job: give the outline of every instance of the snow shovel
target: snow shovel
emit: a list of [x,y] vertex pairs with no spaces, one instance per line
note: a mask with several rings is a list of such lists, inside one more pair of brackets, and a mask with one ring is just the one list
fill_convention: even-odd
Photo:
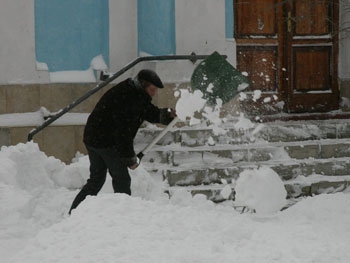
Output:
[[[200,90],[203,94],[203,98],[207,100],[208,104],[216,105],[216,99],[221,99],[225,103],[234,98],[240,91],[249,86],[248,81],[243,75],[228,62],[227,62],[225,58],[217,52],[214,52],[197,65],[191,77],[191,86],[192,90]],[[177,116],[173,120],[154,140],[139,153],[136,155],[140,160],[177,122],[179,120]]]
[[215,105],[218,98],[222,100],[223,104],[227,103],[237,95],[241,91],[249,86],[249,81],[236,69],[221,55],[216,51],[205,59],[195,68],[191,78],[191,86],[193,90],[200,90],[204,94],[203,98],[207,100],[208,104]]

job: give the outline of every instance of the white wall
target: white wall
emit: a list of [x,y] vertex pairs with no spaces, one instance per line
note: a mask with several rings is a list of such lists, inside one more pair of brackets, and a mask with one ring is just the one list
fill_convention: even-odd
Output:
[[0,84],[29,83],[40,83],[49,81],[47,72],[37,71],[36,69],[34,31],[34,0],[1,0],[0,7]]
[[[137,0],[110,0],[109,3],[110,12],[109,16],[110,20],[110,66],[109,71],[113,73],[121,69],[127,64],[131,61],[137,58],[138,54],[137,41]],[[133,70],[129,70],[125,75],[133,75]],[[119,77],[122,78],[123,76]]]
[[[194,1],[184,0],[175,0],[176,42],[176,52],[180,55],[188,55],[194,52],[198,55],[208,55],[216,51],[222,54],[228,55],[228,61],[234,65],[236,62],[236,46],[234,41],[225,39],[225,0],[198,0]],[[161,77],[165,78],[170,81],[189,81],[195,65],[190,62],[179,61],[171,64],[164,62],[159,64],[156,68]],[[168,67],[169,71],[165,71]]]
[[176,0],[176,42],[177,52],[183,54],[188,54],[193,51],[199,54],[210,54],[214,51],[227,54],[229,57],[230,62],[235,63],[235,54],[235,43],[225,39],[225,0],[198,0],[194,1],[182,0]]

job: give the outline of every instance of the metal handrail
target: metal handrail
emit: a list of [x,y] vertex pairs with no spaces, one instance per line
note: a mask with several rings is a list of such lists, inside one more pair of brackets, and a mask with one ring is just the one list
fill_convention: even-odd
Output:
[[[123,67],[122,69],[115,73],[107,79],[100,83],[95,87],[76,100],[59,111],[54,115],[49,116],[42,124],[31,131],[28,135],[28,141],[31,141],[33,138],[33,136],[48,126],[76,106],[104,87],[120,76],[128,70],[133,67],[137,64],[144,61],[180,60],[189,60],[194,63],[200,59],[204,59],[210,55],[197,55],[193,53],[190,55],[178,55],[156,56],[151,56],[139,57],[132,61],[128,64]],[[226,58],[228,56],[222,55]]]

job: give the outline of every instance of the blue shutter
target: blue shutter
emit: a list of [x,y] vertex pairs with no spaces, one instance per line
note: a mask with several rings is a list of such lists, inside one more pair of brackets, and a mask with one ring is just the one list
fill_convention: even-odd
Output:
[[228,38],[229,39],[234,37],[234,18],[233,1],[235,0],[225,0],[225,26],[226,38]]
[[89,69],[91,60],[96,56],[101,54],[108,66],[109,62],[109,15],[108,0],[35,0],[35,40],[36,60],[47,64],[50,72],[74,70],[84,70]]

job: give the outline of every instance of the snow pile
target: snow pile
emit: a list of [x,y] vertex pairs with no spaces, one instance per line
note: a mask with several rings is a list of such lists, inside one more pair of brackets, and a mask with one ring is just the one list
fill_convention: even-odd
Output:
[[[88,175],[89,162],[87,156],[78,156],[70,166],[41,152],[34,142],[8,147],[2,147],[0,153],[0,252],[3,262],[9,263],[54,262],[62,263],[75,262],[136,262],[234,262],[314,262],[348,262],[350,255],[347,241],[350,235],[350,227],[348,223],[350,219],[350,195],[342,193],[307,198],[294,206],[284,211],[261,217],[259,212],[262,207],[268,211],[267,205],[276,208],[274,199],[283,200],[282,195],[266,192],[267,197],[259,196],[267,202],[266,206],[256,206],[257,214],[240,214],[233,209],[230,202],[218,205],[206,200],[204,195],[193,196],[184,189],[175,192],[170,200],[161,192],[161,182],[150,176],[141,166],[132,173],[132,183],[133,197],[111,193],[111,182],[107,181],[99,196],[89,197],[68,217],[67,213],[72,201]],[[245,201],[241,194],[249,192],[250,184],[260,191],[264,188],[278,188],[278,183],[268,168],[262,168],[241,174],[242,181],[237,182],[238,197],[244,202],[257,199],[247,196]],[[245,186],[250,177],[252,183]]]
[[278,211],[286,205],[286,199],[287,193],[285,189],[284,185],[277,173],[268,167],[262,167],[258,169],[246,170],[242,172],[237,180],[235,189],[236,191],[235,201],[236,205],[241,206],[245,206],[255,210],[258,213],[265,214],[269,214],[274,213]]
[[168,195],[164,193],[164,186],[162,181],[158,180],[158,181],[149,174],[145,169],[141,162],[139,166],[136,170],[129,170],[130,175],[132,179],[131,186],[131,191],[133,196],[142,198],[148,200],[159,200],[168,199]]

